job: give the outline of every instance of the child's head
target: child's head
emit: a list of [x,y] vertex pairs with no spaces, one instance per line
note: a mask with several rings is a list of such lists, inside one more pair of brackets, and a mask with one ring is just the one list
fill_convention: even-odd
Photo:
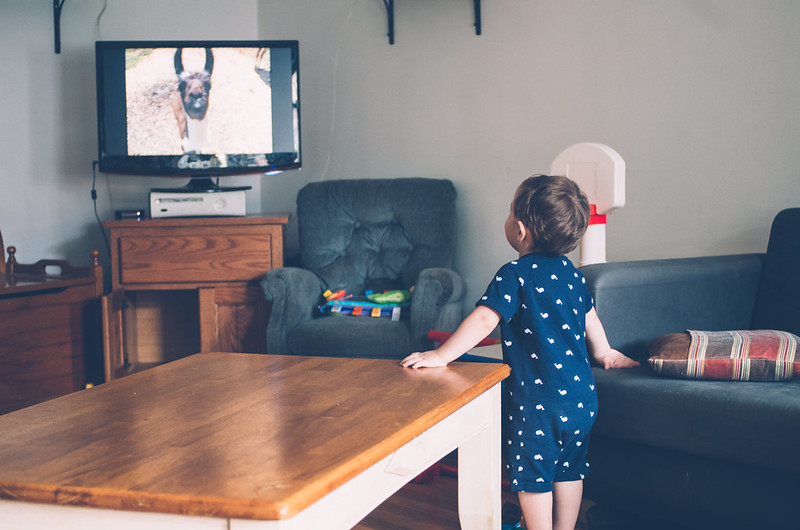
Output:
[[526,227],[532,237],[532,251],[550,256],[558,256],[568,253],[576,247],[587,228],[590,216],[589,202],[576,183],[565,177],[544,175],[535,175],[522,182],[517,189],[511,208],[511,214]]

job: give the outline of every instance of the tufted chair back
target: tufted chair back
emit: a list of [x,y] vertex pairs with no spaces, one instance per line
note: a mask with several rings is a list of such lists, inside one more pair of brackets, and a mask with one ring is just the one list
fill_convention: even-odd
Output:
[[449,180],[407,178],[390,180],[382,179],[338,180],[310,183],[298,192],[297,209],[301,259],[304,267],[318,275],[328,289],[345,289],[348,293],[359,294],[368,289],[379,290],[411,287],[423,269],[433,267],[451,268],[453,259],[455,232],[455,189]]

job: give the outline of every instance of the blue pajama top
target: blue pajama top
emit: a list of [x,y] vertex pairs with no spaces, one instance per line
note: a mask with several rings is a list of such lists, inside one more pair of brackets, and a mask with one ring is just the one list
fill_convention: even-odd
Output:
[[503,401],[503,423],[504,447],[513,491],[552,492],[553,482],[579,480],[588,474],[589,465],[586,459],[589,433],[597,412],[597,399],[585,341],[585,316],[594,306],[583,276],[565,256],[555,257],[529,254],[503,265],[476,305],[485,305],[499,313],[504,360],[511,368],[511,376],[506,380]]

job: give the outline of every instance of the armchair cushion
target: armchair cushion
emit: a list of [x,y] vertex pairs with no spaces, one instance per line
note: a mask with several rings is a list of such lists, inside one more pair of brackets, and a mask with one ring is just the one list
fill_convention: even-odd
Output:
[[711,332],[688,330],[687,332],[664,335],[647,344],[650,354],[649,363],[658,374],[691,379],[708,379],[754,381],[779,381],[793,377],[795,366],[800,372],[800,364],[795,365],[795,358],[799,337],[787,332],[768,330]]

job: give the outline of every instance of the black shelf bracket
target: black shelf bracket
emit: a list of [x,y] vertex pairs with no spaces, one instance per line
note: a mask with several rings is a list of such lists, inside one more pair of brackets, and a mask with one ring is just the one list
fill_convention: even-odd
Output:
[[394,44],[394,0],[383,0],[387,13],[388,38],[390,45]]
[[54,28],[55,53],[59,54],[61,50],[60,27],[60,23],[61,11],[64,4],[65,0],[53,0]]
[[[383,0],[383,2],[387,12],[387,17],[388,37],[390,45],[394,44],[395,39],[394,37],[395,33],[394,24],[394,0]],[[481,0],[473,0],[474,19],[476,19],[474,23],[476,35],[481,35],[482,31],[481,12]]]

